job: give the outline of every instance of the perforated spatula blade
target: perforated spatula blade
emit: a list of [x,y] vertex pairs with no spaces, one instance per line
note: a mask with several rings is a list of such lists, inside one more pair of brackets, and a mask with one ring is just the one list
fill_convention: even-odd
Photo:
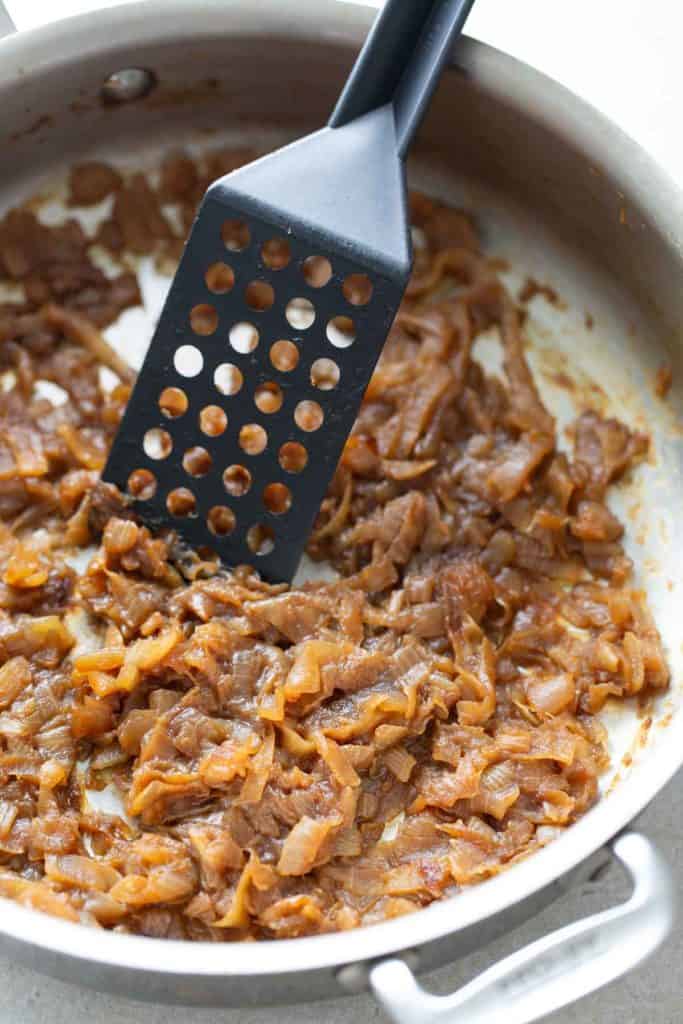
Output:
[[104,471],[104,479],[130,495],[141,518],[155,528],[172,525],[191,546],[211,546],[226,564],[251,563],[270,581],[291,581],[407,284],[411,263],[404,167],[404,156],[446,59],[451,42],[460,29],[474,0],[387,0],[358,60],[327,127],[213,183],[203,200]]

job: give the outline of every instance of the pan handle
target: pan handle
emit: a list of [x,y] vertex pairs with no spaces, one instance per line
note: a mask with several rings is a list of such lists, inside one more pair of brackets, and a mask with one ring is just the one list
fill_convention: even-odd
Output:
[[669,867],[651,842],[639,833],[627,832],[617,837],[610,845],[612,854],[626,871],[634,885],[632,895],[625,903],[567,926],[527,946],[487,970],[455,994],[443,997],[432,995],[420,986],[408,965],[401,959],[384,960],[372,968],[369,975],[371,989],[391,1019],[398,1024],[490,1024],[504,1017],[506,1024],[527,1024],[588,994],[629,971],[651,954],[670,933],[674,917],[675,892]]
[[3,1],[4,0],[0,0],[0,39],[16,32],[16,27]]

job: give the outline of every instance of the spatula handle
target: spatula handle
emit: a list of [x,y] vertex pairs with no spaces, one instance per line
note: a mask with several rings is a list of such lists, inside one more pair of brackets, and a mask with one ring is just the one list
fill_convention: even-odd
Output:
[[437,83],[450,51],[451,45],[462,29],[474,0],[386,0],[360,53],[329,121],[330,127],[336,128],[391,102],[394,108],[399,155],[405,156]]

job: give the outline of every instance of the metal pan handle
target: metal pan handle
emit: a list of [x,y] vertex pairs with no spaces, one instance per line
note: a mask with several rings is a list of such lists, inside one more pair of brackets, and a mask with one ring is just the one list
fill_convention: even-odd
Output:
[[630,832],[617,837],[610,846],[613,855],[626,871],[634,885],[632,895],[625,903],[565,927],[533,943],[493,966],[452,996],[439,997],[428,993],[419,985],[410,968],[400,959],[385,960],[372,968],[369,975],[370,987],[395,1024],[492,1024],[504,1017],[506,1024],[528,1024],[592,992],[629,971],[651,954],[670,933],[674,917],[675,894],[670,870],[652,843],[641,834]]

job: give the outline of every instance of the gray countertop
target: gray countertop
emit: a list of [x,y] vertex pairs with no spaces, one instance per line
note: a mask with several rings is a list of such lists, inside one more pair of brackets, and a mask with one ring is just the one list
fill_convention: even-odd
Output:
[[[683,181],[683,153],[676,115],[683,90],[679,50],[683,17],[681,6],[673,0],[571,0],[478,0],[468,31],[543,69],[597,105],[647,147],[677,180]],[[386,1019],[368,996],[282,1009],[234,1011],[172,1009],[137,1003],[52,981],[0,958],[0,1024],[195,1024],[315,1024],[348,1024]],[[600,992],[549,1018],[556,1024],[679,1024],[683,1018],[683,983],[680,966],[683,959],[683,919],[665,945],[646,965]],[[536,918],[481,952],[430,976],[425,983],[436,991],[450,992],[505,955],[553,929],[625,897],[627,890],[618,870],[612,867],[605,876],[569,893]],[[676,872],[679,890],[683,887],[683,798],[681,782],[674,780],[641,818],[640,828],[656,841]],[[20,28],[78,11],[108,5],[117,0],[7,0]]]

